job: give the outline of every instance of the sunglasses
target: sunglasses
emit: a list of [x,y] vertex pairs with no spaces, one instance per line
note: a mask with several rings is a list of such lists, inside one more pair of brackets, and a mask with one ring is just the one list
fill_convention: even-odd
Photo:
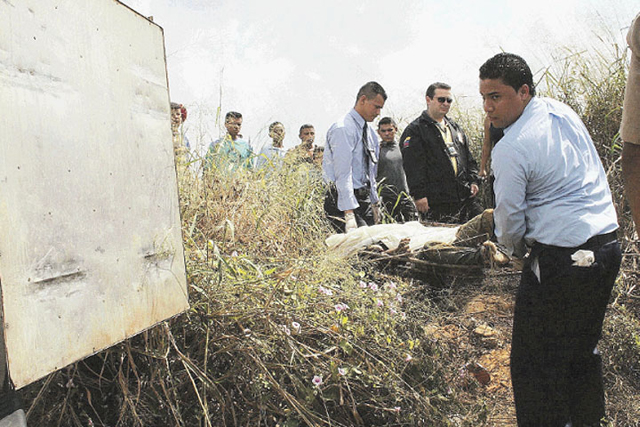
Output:
[[453,100],[452,98],[442,97],[438,97],[436,98],[439,103],[445,103],[445,101],[450,104],[454,101]]

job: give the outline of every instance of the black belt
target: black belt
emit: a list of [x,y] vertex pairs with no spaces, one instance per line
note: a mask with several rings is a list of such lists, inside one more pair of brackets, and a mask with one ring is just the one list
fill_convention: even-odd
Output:
[[582,249],[595,249],[617,240],[617,231],[611,232],[594,236],[587,240],[586,242],[579,246],[574,248],[562,247],[551,245],[544,244],[537,242],[533,244],[531,256],[535,256],[544,248],[548,248],[562,251]]
[[597,235],[592,237],[588,240],[582,245],[577,248],[579,249],[586,249],[590,248],[599,247],[611,242],[617,240],[617,231],[613,231],[608,233]]
[[[370,186],[368,185],[364,185],[366,186],[356,189],[354,189],[354,195],[357,197],[361,198],[365,198],[370,196]],[[332,193],[337,196],[337,189],[334,182],[330,182],[328,188],[328,190]]]

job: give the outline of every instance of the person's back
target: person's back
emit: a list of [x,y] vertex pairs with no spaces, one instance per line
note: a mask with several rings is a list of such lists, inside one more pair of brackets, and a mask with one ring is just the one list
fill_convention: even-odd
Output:
[[[502,201],[512,194],[514,181],[511,177],[512,165],[518,159],[528,177],[527,192],[524,201],[527,207],[525,212],[527,228],[524,238],[529,246],[534,242],[570,247],[583,243],[578,236],[592,236],[618,228],[614,225],[604,230],[597,227],[609,224],[608,219],[616,216],[604,170],[588,132],[579,118],[568,106],[552,99],[534,97],[519,120],[506,130],[499,144],[494,148],[496,179],[496,193],[501,195],[496,212],[496,227],[499,240],[503,231],[512,234],[509,221],[514,217],[503,213]],[[561,133],[561,143],[546,137],[547,130],[551,127]],[[563,168],[562,164],[581,165],[580,168]],[[515,247],[518,242],[512,242],[507,247]],[[532,144],[533,140],[541,143]],[[561,223],[557,218],[563,218]]]

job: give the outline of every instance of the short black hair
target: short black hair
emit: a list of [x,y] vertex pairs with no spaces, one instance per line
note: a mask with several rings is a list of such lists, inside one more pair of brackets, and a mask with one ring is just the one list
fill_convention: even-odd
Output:
[[229,120],[231,118],[237,119],[241,119],[242,118],[242,114],[238,112],[233,111],[229,111],[225,116],[225,122]]
[[432,84],[427,88],[426,92],[426,96],[432,99],[433,99],[435,92],[436,88],[437,89],[451,90],[451,86],[448,84],[441,82],[436,82]]
[[387,101],[387,95],[385,91],[382,86],[378,83],[374,81],[370,81],[361,87],[358,92],[356,99],[356,103],[363,95],[368,99],[374,99],[378,95],[382,96],[383,100]]
[[305,129],[309,129],[310,128],[315,129],[313,125],[311,124],[304,124],[300,127],[299,134]]
[[284,126],[281,122],[277,121],[272,123],[269,125],[269,132],[273,131],[274,128],[278,125]]
[[385,118],[381,118],[378,123],[378,129],[383,125],[391,125],[397,129],[397,126],[394,120],[390,117],[383,117]]
[[531,69],[523,58],[515,54],[503,52],[496,55],[486,61],[479,69],[479,76],[481,80],[490,79],[501,79],[507,85],[513,87],[517,92],[525,83],[529,88],[529,92],[531,96],[535,96],[535,88]]

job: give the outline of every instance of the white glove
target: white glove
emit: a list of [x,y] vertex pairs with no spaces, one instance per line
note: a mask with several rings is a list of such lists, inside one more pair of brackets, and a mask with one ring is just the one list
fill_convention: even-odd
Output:
[[348,212],[350,213],[345,213],[344,217],[345,223],[345,232],[347,233],[352,230],[358,228],[358,226],[356,221],[355,214],[352,212]]

